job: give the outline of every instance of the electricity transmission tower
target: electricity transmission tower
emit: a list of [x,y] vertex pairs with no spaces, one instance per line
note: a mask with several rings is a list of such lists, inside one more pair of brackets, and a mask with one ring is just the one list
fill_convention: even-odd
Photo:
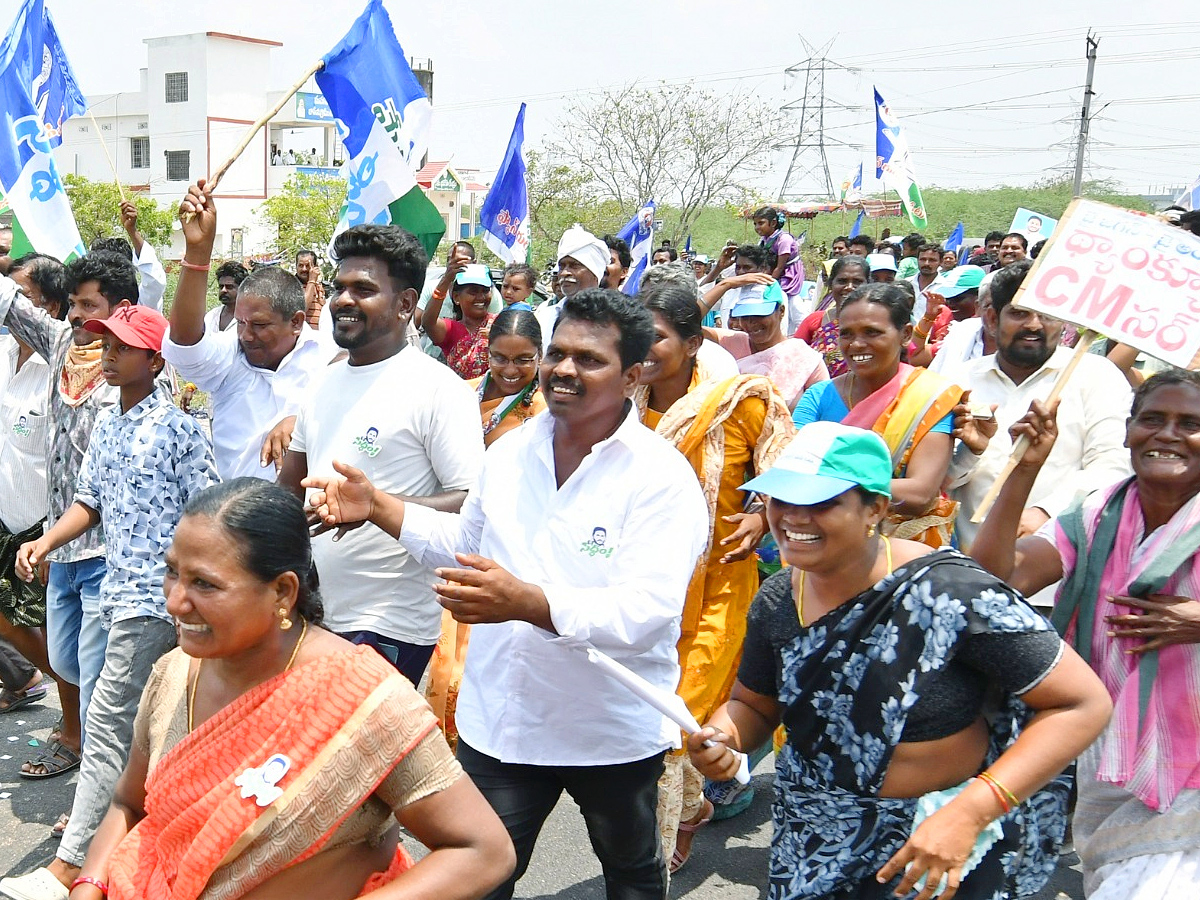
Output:
[[785,75],[804,77],[804,94],[799,99],[785,104],[781,109],[786,113],[796,114],[798,121],[794,137],[778,145],[775,149],[791,149],[792,153],[786,173],[778,194],[778,201],[802,197],[833,198],[835,194],[826,151],[827,145],[854,146],[827,134],[825,120],[826,105],[845,111],[859,109],[828,99],[825,88],[825,76],[828,69],[850,70],[828,58],[828,52],[836,37],[818,49],[801,35],[800,39],[807,56],[806,61],[785,69]]

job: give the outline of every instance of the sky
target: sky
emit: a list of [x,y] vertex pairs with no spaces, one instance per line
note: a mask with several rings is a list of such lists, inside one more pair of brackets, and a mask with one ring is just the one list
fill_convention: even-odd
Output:
[[[1184,186],[1200,176],[1200,86],[1200,9],[1178,0],[1070,0],[1017,4],[895,4],[907,15],[890,17],[877,6],[854,20],[830,11],[845,8],[833,3],[688,0],[615,0],[583,7],[552,1],[449,3],[384,0],[408,56],[433,59],[435,112],[430,156],[489,173],[500,163],[519,103],[527,100],[526,143],[535,147],[552,138],[569,102],[635,81],[667,91],[686,82],[720,93],[742,92],[774,105],[794,104],[804,96],[806,44],[826,50],[825,134],[829,167],[835,187],[862,160],[871,187],[874,151],[873,86],[877,87],[905,127],[920,184],[978,189],[999,184],[1021,185],[1070,171],[1086,75],[1085,44],[1089,29],[1099,38],[1086,177],[1113,180],[1133,192]],[[272,56],[272,89],[283,89],[341,38],[361,9],[360,0],[338,3],[320,0],[46,0],[84,92],[90,96],[137,89],[145,38],[210,30],[282,41]],[[782,188],[792,149],[777,149],[770,170],[752,185],[765,197],[774,198]],[[789,194],[817,192],[824,178],[806,175],[819,158],[811,150],[800,161]],[[0,21],[11,22],[19,0],[0,0]],[[795,134],[780,133],[769,140],[786,146]]]

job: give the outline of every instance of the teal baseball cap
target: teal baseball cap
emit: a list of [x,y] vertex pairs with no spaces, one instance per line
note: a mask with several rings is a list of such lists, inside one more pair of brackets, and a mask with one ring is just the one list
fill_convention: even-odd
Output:
[[808,424],[801,428],[776,460],[772,468],[741,486],[741,490],[760,493],[793,505],[808,506],[823,502],[856,487],[889,497],[893,466],[890,451],[881,437],[874,432],[833,422],[822,421]]
[[948,299],[953,298],[969,290],[978,290],[986,274],[981,266],[969,265],[958,266],[938,275],[928,290],[939,294]]
[[491,288],[493,284],[490,268],[486,265],[480,264],[469,264],[455,276],[455,285],[461,286],[470,285],[482,286]]
[[771,315],[779,307],[785,305],[786,299],[777,281],[766,285],[754,284],[736,289],[735,299],[729,315],[731,319],[746,316],[762,316]]

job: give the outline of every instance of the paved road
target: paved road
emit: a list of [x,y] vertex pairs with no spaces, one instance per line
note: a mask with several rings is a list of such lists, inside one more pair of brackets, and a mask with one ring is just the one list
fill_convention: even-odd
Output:
[[[39,782],[19,778],[20,763],[36,750],[29,741],[44,742],[59,715],[53,693],[48,701],[0,716],[0,756],[9,758],[0,759],[0,873],[23,873],[51,859],[58,843],[49,837],[50,825],[69,807],[74,790],[75,774]],[[769,807],[773,771],[770,757],[755,771],[756,797],[748,812],[729,821],[713,823],[697,835],[691,860],[672,882],[671,897],[680,900],[758,900],[765,897],[765,878],[771,829]],[[598,864],[592,855],[582,819],[572,801],[564,797],[546,824],[528,873],[518,886],[517,897],[569,900],[604,900],[604,888]],[[1081,882],[1074,855],[1065,858],[1054,880],[1035,900],[1082,900]]]

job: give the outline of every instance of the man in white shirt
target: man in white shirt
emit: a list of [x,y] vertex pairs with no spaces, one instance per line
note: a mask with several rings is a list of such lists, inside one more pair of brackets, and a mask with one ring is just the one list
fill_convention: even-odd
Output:
[[[302,406],[278,482],[302,496],[301,480],[309,475],[332,476],[334,459],[353,463],[383,490],[445,512],[457,512],[478,478],[484,451],[476,393],[450,369],[408,344],[404,333],[424,282],[428,260],[416,237],[395,226],[363,225],[338,234],[333,247],[337,259],[336,292],[329,303],[335,342],[347,352],[347,359],[333,364]],[[415,685],[419,682],[440,636],[441,611],[433,591],[433,570],[376,528],[351,531],[335,543],[332,534],[313,539],[313,558],[321,579],[326,627],[352,641],[373,646]]]
[[539,374],[549,412],[498,440],[486,453],[482,475],[457,517],[399,501],[371,485],[356,468],[339,467],[346,479],[313,479],[315,518],[326,526],[367,518],[438,569],[440,602],[461,622],[472,623],[471,647],[456,712],[459,760],[506,824],[519,857],[513,877],[489,897],[509,898],[529,862],[538,833],[564,789],[579,803],[603,869],[608,898],[665,898],[666,881],[655,811],[664,750],[678,745],[679,729],[588,661],[586,649],[595,646],[666,692],[674,693],[680,676],[676,651],[685,590],[707,535],[705,503],[693,470],[671,445],[640,423],[630,399],[654,334],[652,316],[639,302],[612,290],[586,290],[567,299]]
[[216,228],[216,211],[209,191],[192,185],[180,211],[194,214],[183,226],[186,243],[177,290],[170,314],[170,330],[163,342],[162,355],[182,377],[210,394],[213,408],[212,437],[218,471],[224,480],[246,475],[271,480],[276,471],[262,453],[264,438],[281,420],[294,415],[331,358],[321,348],[316,332],[306,326],[304,290],[294,275],[278,268],[263,268],[249,275],[239,286],[234,315],[237,329],[217,332],[205,326],[207,280]]
[[925,313],[928,301],[926,291],[931,287],[939,272],[942,255],[942,249],[938,244],[926,243],[917,248],[917,272],[908,280],[913,285],[916,296],[912,320],[916,323]]
[[219,305],[208,311],[204,317],[205,331],[220,332],[236,328],[235,309],[236,298],[241,284],[248,277],[249,273],[245,266],[235,260],[229,260],[222,263],[217,269],[215,275],[218,292]]
[[[51,674],[45,634],[46,614],[46,587],[40,578],[27,584],[13,573],[16,548],[41,536],[48,509],[47,474],[50,372],[47,360],[11,335],[0,336],[0,558],[4,563],[0,573],[0,681],[11,694],[4,697],[2,711],[12,711],[45,695],[48,686],[42,673]],[[58,320],[65,318],[69,300],[69,281],[65,267],[55,259],[31,254],[15,262],[9,274],[29,300]],[[73,751],[79,752],[78,687],[61,679],[58,683],[64,714],[63,743]]]
[[[1013,450],[1008,428],[1028,411],[1032,399],[1044,400],[1074,352],[1059,345],[1063,329],[1062,322],[1010,304],[1032,263],[1028,260],[999,269],[990,283],[991,304],[984,314],[986,328],[996,335],[996,353],[966,363],[945,374],[970,391],[973,403],[997,405],[998,430],[966,483],[951,493],[962,503],[956,522],[963,548],[969,548],[979,527],[969,521]],[[1022,517],[1020,536],[1032,534],[1048,520],[1060,514],[1079,493],[1107,485],[1129,474],[1129,453],[1124,447],[1125,427],[1133,397],[1129,385],[1119,370],[1105,358],[1086,354],[1064,389],[1057,417],[1059,437],[1030,494],[1029,506]]]

